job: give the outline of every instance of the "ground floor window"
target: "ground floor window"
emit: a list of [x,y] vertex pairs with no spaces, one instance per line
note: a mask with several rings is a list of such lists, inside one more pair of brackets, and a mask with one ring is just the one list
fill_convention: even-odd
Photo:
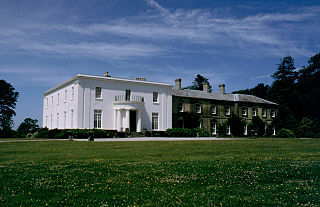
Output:
[[216,123],[212,122],[211,125],[211,132],[214,136],[216,133]]
[[246,137],[247,133],[247,124],[245,124],[244,127],[244,133],[243,133]]
[[158,124],[158,113],[152,113],[152,130],[158,130],[159,129]]
[[228,125],[226,130],[226,134],[229,135],[231,134],[230,125]]
[[101,127],[102,123],[102,110],[94,110],[94,128],[103,128]]
[[71,110],[71,128],[73,128],[73,116],[74,118],[73,110]]

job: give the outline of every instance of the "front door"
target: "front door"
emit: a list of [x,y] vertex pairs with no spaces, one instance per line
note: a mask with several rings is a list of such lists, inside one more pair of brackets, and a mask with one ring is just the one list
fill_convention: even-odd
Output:
[[136,111],[130,111],[130,131],[132,132],[136,132],[136,125],[137,127],[136,118]]

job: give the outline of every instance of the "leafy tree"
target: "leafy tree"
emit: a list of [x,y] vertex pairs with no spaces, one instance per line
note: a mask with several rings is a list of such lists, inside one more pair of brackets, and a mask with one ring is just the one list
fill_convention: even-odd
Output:
[[19,134],[19,135],[24,136],[28,134],[29,133],[33,133],[37,131],[39,129],[38,120],[29,118],[26,118],[19,126],[17,130]]
[[199,74],[198,73],[194,80],[191,86],[186,87],[187,89],[196,90],[203,90],[203,84],[208,83],[209,85],[209,89],[211,89],[211,86],[207,78],[206,78]]
[[230,125],[230,129],[233,136],[242,136],[244,135],[243,131],[244,133],[244,122],[241,117],[238,116],[234,114],[231,114],[230,118],[228,120],[228,124]]
[[303,118],[299,125],[297,129],[297,135],[300,137],[317,137],[320,132],[320,125],[318,121],[317,120],[313,120],[306,117],[304,118]]
[[14,110],[19,93],[15,91],[15,87],[14,89],[11,84],[6,82],[5,80],[0,80],[0,130],[3,135],[3,136],[11,131],[12,125],[13,125],[12,118],[15,114]]
[[248,130],[251,134],[251,130],[255,130],[253,131],[259,136],[261,136],[265,134],[266,133],[265,130],[265,124],[262,119],[258,116],[255,116],[252,118],[252,122],[248,124]]
[[242,90],[231,92],[234,94],[243,94],[252,95],[265,99],[269,99],[270,87],[269,85],[266,85],[262,83],[259,83],[258,85],[253,88],[249,89]]

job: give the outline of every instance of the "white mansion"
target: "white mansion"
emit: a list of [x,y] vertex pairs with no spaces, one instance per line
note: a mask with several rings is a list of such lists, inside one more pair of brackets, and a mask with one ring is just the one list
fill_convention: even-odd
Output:
[[49,90],[44,93],[43,118],[43,126],[52,129],[56,128],[61,129],[89,129],[93,128],[110,129],[119,131],[123,131],[127,130],[141,132],[143,128],[149,131],[154,130],[163,131],[172,127],[172,88],[170,84],[153,82],[146,81],[144,78],[137,78],[134,80],[110,77],[106,72],[104,76],[96,76],[79,74],[67,81]]

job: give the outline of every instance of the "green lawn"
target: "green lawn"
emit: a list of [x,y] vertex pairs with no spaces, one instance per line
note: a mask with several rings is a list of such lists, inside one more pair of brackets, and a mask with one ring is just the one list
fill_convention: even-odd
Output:
[[153,142],[86,142],[64,141],[0,143],[0,206],[173,206],[320,206],[320,139],[257,139],[255,140],[220,141],[175,141]]

